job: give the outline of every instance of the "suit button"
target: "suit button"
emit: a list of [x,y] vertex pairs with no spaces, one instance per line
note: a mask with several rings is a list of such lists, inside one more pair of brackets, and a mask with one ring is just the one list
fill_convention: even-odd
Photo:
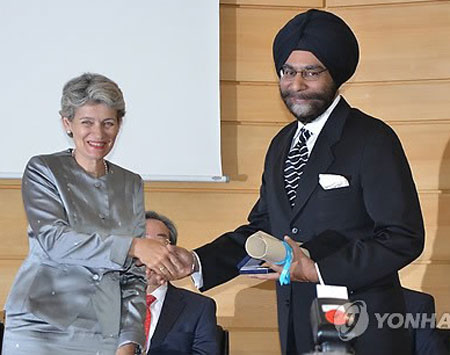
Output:
[[98,281],[100,277],[99,276],[98,274],[94,274],[92,277],[92,278],[94,281]]
[[105,219],[105,215],[101,214],[99,214],[99,216],[101,219]]
[[293,227],[291,230],[291,231],[293,234],[297,234],[299,230],[297,229],[299,228]]
[[95,182],[94,185],[97,189],[98,188],[101,186],[100,182]]

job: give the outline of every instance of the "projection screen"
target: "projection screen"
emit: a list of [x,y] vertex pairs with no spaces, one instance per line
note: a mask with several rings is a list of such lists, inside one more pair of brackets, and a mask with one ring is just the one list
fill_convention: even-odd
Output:
[[64,150],[71,146],[71,141],[64,133],[58,112],[62,87],[68,80],[85,72],[102,73],[117,82],[122,89],[127,103],[127,113],[114,150],[107,159],[140,174],[147,180],[204,181],[223,181],[220,152],[219,73],[219,0],[184,1],[180,0],[150,1],[146,0],[80,0],[76,1],[44,0],[0,0],[0,41],[2,45],[0,94],[2,105],[0,140],[0,178],[19,178],[30,156]]

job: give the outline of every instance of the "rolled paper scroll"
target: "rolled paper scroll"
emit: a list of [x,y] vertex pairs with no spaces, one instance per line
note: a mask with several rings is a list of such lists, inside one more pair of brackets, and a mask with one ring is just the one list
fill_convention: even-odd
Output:
[[263,260],[270,263],[279,263],[285,260],[286,256],[286,249],[284,245],[282,240],[277,239],[269,234],[262,231],[258,231],[250,236],[246,241],[245,248],[248,254],[253,258]]
[[[286,258],[286,248],[283,241],[269,234],[262,231],[258,231],[250,236],[246,241],[245,248],[247,252],[252,258],[257,259],[263,260],[274,264],[283,262]],[[300,248],[304,254],[308,257],[310,257],[310,254],[308,250],[304,248]],[[303,243],[299,243],[300,247]]]

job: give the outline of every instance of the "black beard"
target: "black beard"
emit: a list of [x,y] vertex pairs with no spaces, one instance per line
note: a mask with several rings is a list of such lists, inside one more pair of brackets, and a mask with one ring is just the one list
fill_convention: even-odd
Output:
[[[332,86],[327,87],[324,91],[307,94],[308,93],[299,93],[295,94],[288,90],[283,91],[280,87],[280,94],[286,106],[289,110],[301,123],[306,124],[313,121],[323,113],[324,113],[331,104],[336,96],[337,92],[337,88],[334,82]],[[288,99],[293,96],[300,99],[309,100],[315,100],[307,104],[302,104],[302,105],[290,103]]]

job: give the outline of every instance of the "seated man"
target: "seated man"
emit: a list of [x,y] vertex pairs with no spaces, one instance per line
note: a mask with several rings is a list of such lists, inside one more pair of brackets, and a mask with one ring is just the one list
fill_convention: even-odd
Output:
[[[203,354],[207,355],[218,354],[218,346],[216,336],[216,305],[213,299],[190,291],[178,288],[167,282],[160,285],[159,278],[147,270],[147,309],[146,326],[148,354],[156,355],[161,354]],[[146,238],[165,239],[175,246],[177,239],[177,231],[174,223],[164,216],[160,215],[153,211],[147,211],[146,216]]]
[[414,290],[403,288],[404,297],[405,299],[406,311],[418,320],[418,324],[415,326],[408,326],[408,330],[413,341],[412,348],[414,354],[427,355],[449,355],[450,351],[446,347],[442,336],[436,328],[436,320],[432,318],[436,315],[434,299],[432,295]]

